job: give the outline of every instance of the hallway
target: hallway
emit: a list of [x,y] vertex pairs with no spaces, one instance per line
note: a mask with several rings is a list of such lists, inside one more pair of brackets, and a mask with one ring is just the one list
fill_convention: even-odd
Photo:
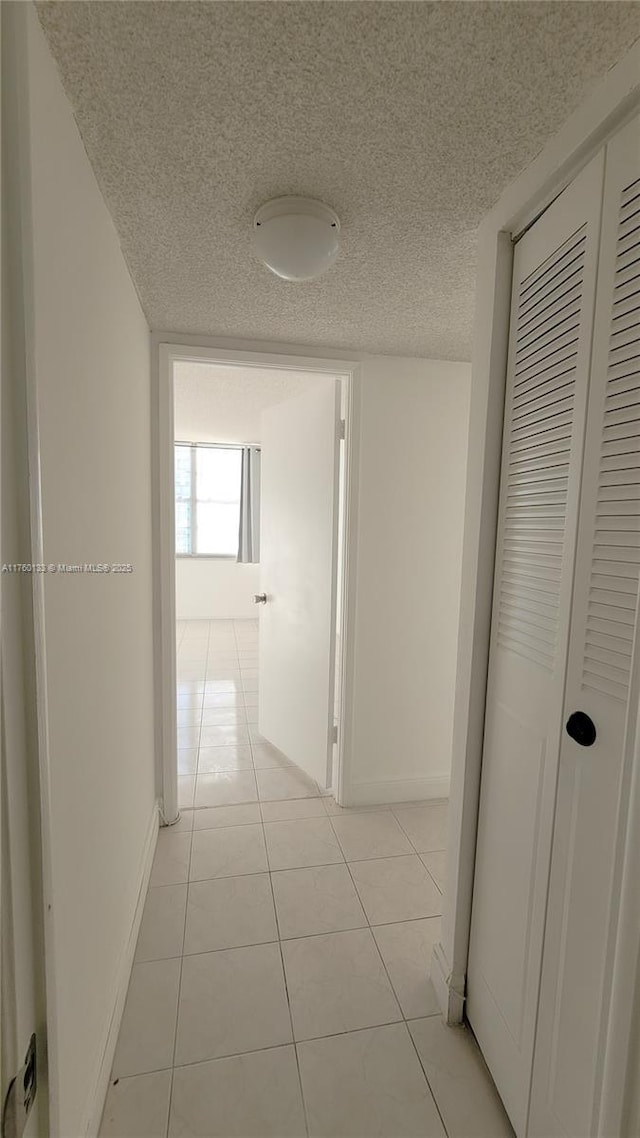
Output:
[[[2,838],[2,1098],[34,1138],[510,1138],[640,1134],[640,720],[636,715],[640,677],[640,3],[288,1],[102,3],[26,0],[2,4],[3,305],[3,662],[0,803]],[[343,655],[339,777],[325,778],[332,744],[332,644],[338,631]],[[302,388],[314,374],[337,396],[301,423]],[[469,1028],[443,1026],[441,1007]]]
[[373,1138],[508,1138],[510,1128],[470,1032],[442,1025],[428,973],[432,946],[439,937],[447,806],[444,802],[345,810],[261,739],[257,729],[257,624],[252,621],[189,621],[178,626],[179,750],[182,814],[177,826],[161,830],[100,1138]]

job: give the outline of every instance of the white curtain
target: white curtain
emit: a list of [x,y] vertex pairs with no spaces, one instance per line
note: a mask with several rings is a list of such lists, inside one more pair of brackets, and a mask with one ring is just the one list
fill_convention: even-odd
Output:
[[242,453],[239,540],[237,561],[244,563],[258,563],[260,558],[260,473],[261,453],[258,447],[243,447]]

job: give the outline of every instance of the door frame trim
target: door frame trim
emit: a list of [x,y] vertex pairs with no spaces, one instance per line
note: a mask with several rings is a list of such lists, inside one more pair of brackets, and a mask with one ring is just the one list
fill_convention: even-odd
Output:
[[352,719],[356,561],[357,557],[358,461],[359,454],[361,365],[357,358],[345,359],[325,349],[303,348],[292,350],[292,345],[267,345],[169,333],[151,333],[152,394],[152,504],[155,721],[157,789],[163,825],[173,825],[179,818],[177,787],[177,722],[175,692],[176,688],[175,513],[173,477],[173,365],[179,361],[303,371],[344,377],[346,388],[346,410],[343,529],[344,535],[340,635],[341,672],[340,715],[333,782],[337,801],[346,803],[350,781],[353,726]]
[[[24,591],[22,652],[23,674],[22,702],[14,707],[16,720],[21,718],[26,759],[24,804],[31,865],[19,896],[1,895],[0,924],[13,950],[14,912],[30,910],[33,963],[31,995],[34,1017],[31,1028],[38,1034],[38,1100],[35,1113],[43,1135],[59,1135],[59,1054],[52,856],[51,764],[50,760],[44,574],[32,572],[29,588]],[[3,146],[14,160],[3,174],[4,208],[10,207],[11,228],[1,256],[15,294],[12,335],[7,338],[6,358],[13,367],[9,378],[3,343],[2,375],[3,399],[10,382],[15,389],[13,415],[20,428],[15,444],[11,476],[29,476],[16,495],[16,522],[23,527],[23,557],[32,564],[44,563],[41,457],[35,350],[35,323],[33,233],[29,113],[31,14],[26,6],[8,4],[2,12],[2,58],[11,61],[3,76],[2,90],[8,115]],[[10,1064],[17,1070],[25,1040],[17,1039],[14,1000],[3,1002]],[[12,872],[12,854],[24,852],[20,845],[15,851],[7,834],[2,833],[7,874]],[[5,787],[0,787],[0,805],[6,810]],[[0,700],[0,719],[5,715],[4,703]],[[8,1087],[0,1087],[3,1098]]]
[[[450,1024],[463,1020],[473,890],[492,604],[513,255],[513,244],[614,134],[640,109],[640,45],[638,41],[609,72],[521,175],[506,190],[479,227],[466,499],[462,564],[462,582],[455,699],[448,853],[449,877],[443,907],[441,940],[433,952],[432,977],[443,1015]],[[613,979],[613,991],[634,991],[640,938],[634,933],[636,944],[625,954],[625,967]],[[640,827],[627,835],[625,864],[640,863]],[[619,1133],[605,1121],[613,1117],[605,1070],[600,1133]],[[619,928],[633,928],[634,901],[622,896]],[[610,1037],[625,1032],[625,1022],[611,1020]],[[617,1016],[615,998],[611,1017]]]

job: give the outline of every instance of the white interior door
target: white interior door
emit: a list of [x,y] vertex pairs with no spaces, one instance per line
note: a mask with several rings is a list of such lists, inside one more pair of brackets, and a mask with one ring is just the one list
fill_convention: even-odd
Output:
[[[563,731],[529,1134],[538,1138],[557,1138],[599,1134],[597,1109],[610,973],[610,938],[616,915],[615,867],[618,836],[624,833],[625,770],[629,770],[638,697],[632,666],[636,640],[640,568],[640,119],[634,120],[608,145],[592,368],[564,721],[576,710],[588,714],[596,729],[596,741],[586,747]],[[630,730],[626,729],[630,700],[635,707]]]
[[530,1091],[568,645],[591,344],[603,171],[602,154],[578,176],[520,241],[515,249],[511,332],[506,394],[503,456],[480,809],[468,979],[468,1016],[518,1135],[525,1135]]
[[268,601],[259,607],[260,623],[259,673],[260,691],[259,728],[262,735],[325,788],[330,777],[333,742],[336,581],[340,399],[340,381],[331,378],[300,396],[265,410],[262,425],[261,546],[261,588]]

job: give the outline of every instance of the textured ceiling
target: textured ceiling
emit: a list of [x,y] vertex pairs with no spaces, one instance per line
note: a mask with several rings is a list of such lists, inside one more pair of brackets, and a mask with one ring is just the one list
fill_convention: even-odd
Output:
[[[640,4],[621,2],[479,2],[388,0],[293,2],[163,2],[128,0],[122,3],[47,0],[36,5],[99,182],[113,216],[149,322],[154,329],[328,345],[365,351],[469,359],[473,299],[475,233],[481,217],[640,32]],[[342,221],[342,250],[337,264],[319,280],[296,285],[275,279],[253,256],[250,239],[253,212],[266,198],[291,192],[318,196],[336,209]]]
[[174,368],[174,437],[180,441],[230,442],[243,443],[259,442],[261,438],[261,413],[265,408],[296,396],[313,385],[327,384],[327,376],[314,375],[304,372],[177,362]]

